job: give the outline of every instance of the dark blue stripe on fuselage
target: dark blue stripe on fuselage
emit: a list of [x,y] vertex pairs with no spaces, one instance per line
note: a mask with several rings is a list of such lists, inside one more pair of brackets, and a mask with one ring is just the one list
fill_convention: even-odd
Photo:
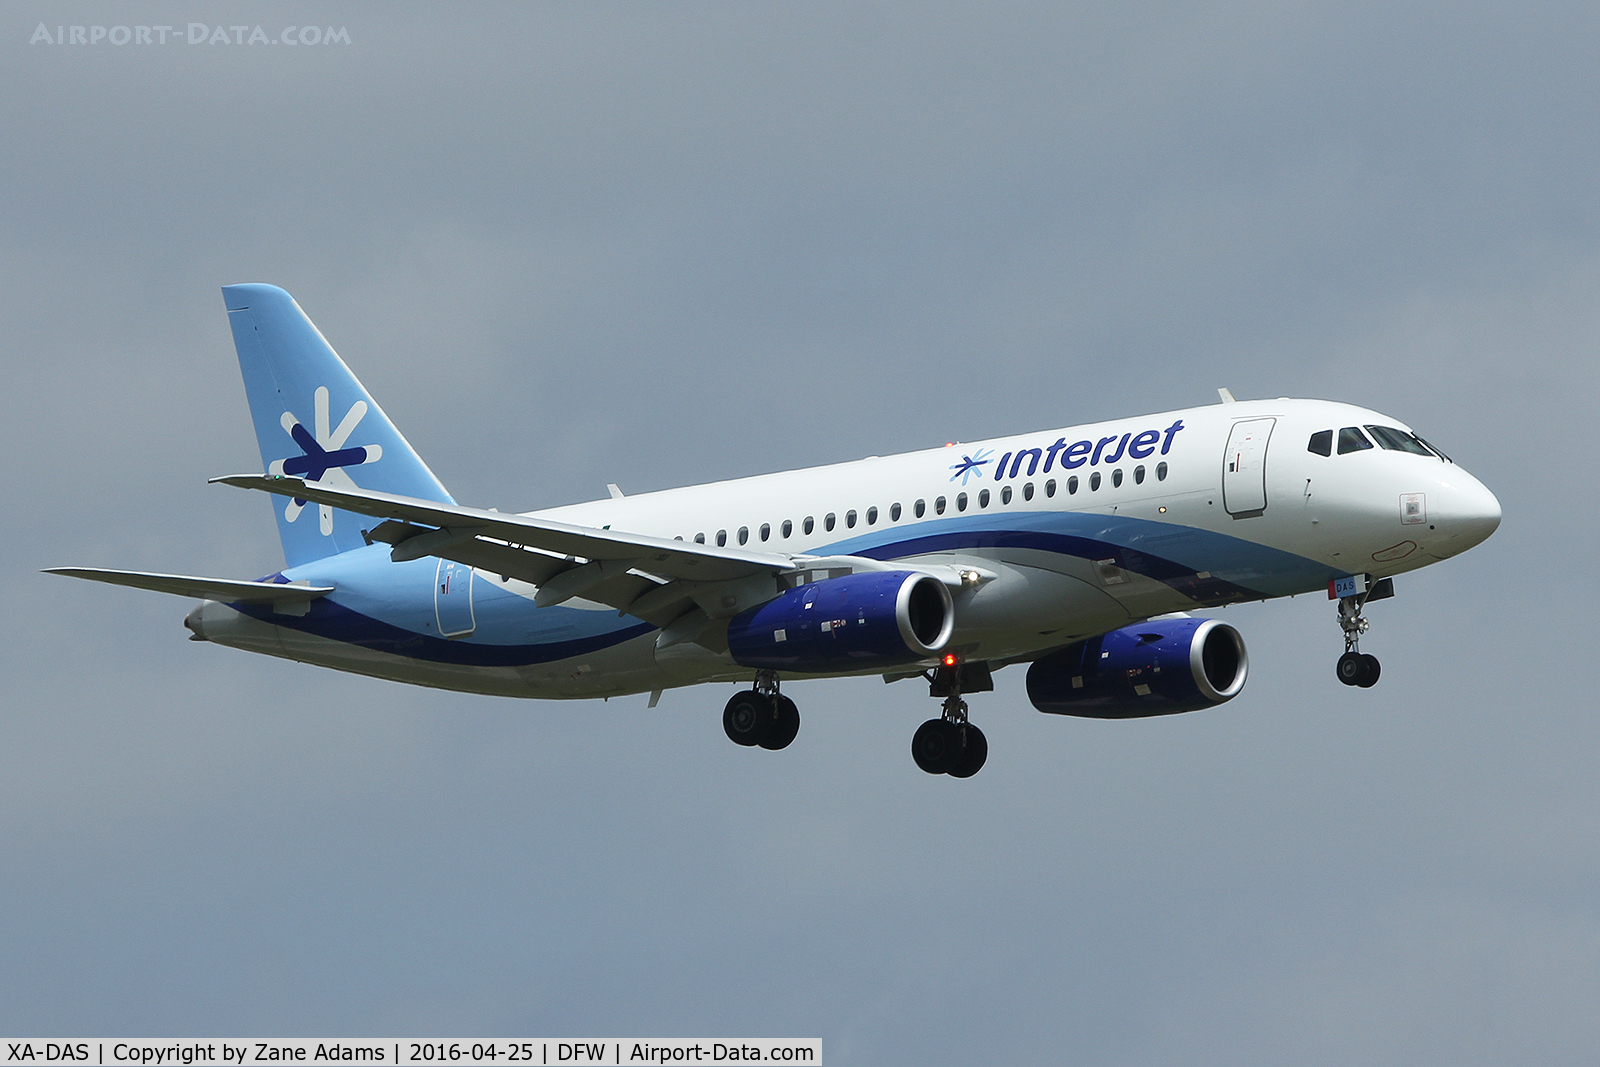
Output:
[[483,644],[464,639],[450,640],[397,627],[349,609],[327,598],[312,601],[306,616],[275,615],[269,606],[238,603],[229,605],[252,619],[377,651],[419,660],[474,666],[523,666],[554,661],[597,652],[654,631],[657,627],[643,622],[597,635],[538,644]]

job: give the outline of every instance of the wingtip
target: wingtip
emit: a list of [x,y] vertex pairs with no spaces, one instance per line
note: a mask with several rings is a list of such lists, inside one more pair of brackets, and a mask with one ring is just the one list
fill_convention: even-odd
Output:
[[261,473],[259,474],[239,474],[224,476],[219,476],[208,479],[208,484],[224,484],[244,488],[253,488],[267,482],[288,480],[293,481],[301,481],[280,475],[276,476]]

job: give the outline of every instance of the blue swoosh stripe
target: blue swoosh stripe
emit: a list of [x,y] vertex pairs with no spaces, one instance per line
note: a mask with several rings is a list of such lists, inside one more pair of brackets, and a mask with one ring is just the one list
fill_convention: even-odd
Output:
[[352,610],[325,598],[313,601],[306,616],[275,615],[269,606],[238,603],[229,605],[247,616],[267,623],[385,653],[434,662],[476,666],[514,667],[551,662],[591,653],[618,645],[658,629],[646,622],[601,634],[547,643],[506,645],[475,643],[469,640],[450,640],[401,628]]

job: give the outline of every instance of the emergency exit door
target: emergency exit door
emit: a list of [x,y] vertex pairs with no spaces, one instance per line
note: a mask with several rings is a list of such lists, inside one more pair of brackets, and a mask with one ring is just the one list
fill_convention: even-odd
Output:
[[1268,443],[1275,423],[1274,417],[1238,421],[1234,424],[1230,433],[1224,458],[1223,483],[1224,508],[1236,519],[1263,514],[1267,505],[1265,474]]
[[435,587],[436,618],[441,636],[455,638],[467,636],[475,630],[475,620],[472,601],[473,572],[471,567],[454,561],[441,559],[437,567]]

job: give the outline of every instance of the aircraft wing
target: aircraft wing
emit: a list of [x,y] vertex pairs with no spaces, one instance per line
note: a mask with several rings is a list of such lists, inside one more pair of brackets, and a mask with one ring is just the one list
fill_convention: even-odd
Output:
[[784,554],[723,547],[565,523],[311,481],[288,476],[242,475],[217,478],[212,481],[318,503],[384,520],[365,532],[367,539],[392,544],[391,558],[398,562],[434,555],[539,586],[535,601],[542,607],[581,597],[664,627],[698,604],[710,615],[727,615],[775,596],[783,588],[779,576],[796,569],[797,559]]
[[305,603],[333,592],[334,587],[223,579],[161,573],[91,568],[48,568],[44,572],[195,598],[231,602],[268,602],[276,604]]
[[[605,605],[664,628],[663,641],[694,640],[710,619],[727,618],[778,595],[791,584],[865,570],[893,569],[904,565],[860,557],[795,555],[697,543],[566,523],[276,475],[236,475],[211,480],[325,505],[383,520],[364,532],[367,541],[391,544],[391,558],[398,563],[433,555],[538,586],[534,603],[549,607],[577,597]],[[960,567],[946,563],[917,566],[956,588],[994,577],[980,566]]]
[[[216,478],[211,481],[324,504],[372,517],[433,528],[417,531],[414,536],[448,531],[452,536],[492,539],[565,557],[576,556],[592,561],[635,561],[637,567],[668,578],[699,580],[726,580],[762,573],[779,573],[793,568],[792,558],[784,554],[722,547],[564,523],[353,488],[341,488],[288,476],[245,475]],[[412,550],[399,558],[416,558],[439,553]],[[411,539],[379,537],[398,546]]]

